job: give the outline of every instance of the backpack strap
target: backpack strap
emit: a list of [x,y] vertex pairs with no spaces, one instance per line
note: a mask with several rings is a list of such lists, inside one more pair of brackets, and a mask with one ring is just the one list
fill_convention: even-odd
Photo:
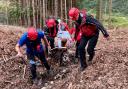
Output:
[[86,13],[86,9],[84,9],[80,11],[80,15],[82,18],[81,26],[85,24],[86,22],[86,17],[87,17]]

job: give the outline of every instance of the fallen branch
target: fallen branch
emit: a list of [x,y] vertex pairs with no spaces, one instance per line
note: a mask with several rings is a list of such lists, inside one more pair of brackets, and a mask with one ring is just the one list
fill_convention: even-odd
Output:
[[[2,56],[4,60],[5,61],[1,61],[0,64],[8,61],[14,59],[18,57],[17,55],[15,56],[13,56],[7,59],[7,56],[6,59],[4,55],[2,55]],[[25,79],[26,69],[27,65],[26,61],[22,58],[21,58],[23,62],[25,65],[23,71],[23,79]],[[11,81],[7,81],[5,82],[9,82]]]
[[3,81],[6,83],[15,84],[13,82],[9,81]]
[[23,79],[25,79],[26,69],[27,64],[26,66],[25,64],[23,74]]
[[[6,59],[4,55],[3,56],[4,61],[1,61],[0,64],[5,62],[9,62],[8,61],[19,57],[16,55],[17,56],[13,56],[9,58],[6,57]],[[27,64],[23,58],[21,58],[24,63]]]
[[5,63],[8,59],[7,58],[7,55],[4,56],[6,60]]
[[2,62],[6,62],[6,60],[3,54],[2,53],[2,58],[5,60]]
[[17,57],[18,56],[14,56],[12,57],[7,59],[6,57],[6,60],[3,54],[2,56],[4,60],[5,61],[1,61],[0,64],[5,62],[6,63],[8,61],[13,59]]

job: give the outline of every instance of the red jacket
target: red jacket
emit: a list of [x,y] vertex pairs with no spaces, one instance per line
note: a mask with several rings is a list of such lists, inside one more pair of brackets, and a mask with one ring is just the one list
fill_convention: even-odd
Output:
[[89,37],[93,36],[100,31],[103,33],[104,37],[108,37],[109,35],[101,23],[97,20],[91,16],[87,16],[86,14],[86,17],[82,17],[85,15],[82,16],[81,14],[79,18],[76,22],[75,24],[76,26],[77,31],[76,29],[76,34],[77,36],[80,30],[82,32],[82,36],[83,35],[87,37]]
[[79,41],[80,41],[82,34],[80,30],[77,35],[76,30],[75,28],[71,28],[69,31],[70,35],[71,34],[75,33],[74,40]]

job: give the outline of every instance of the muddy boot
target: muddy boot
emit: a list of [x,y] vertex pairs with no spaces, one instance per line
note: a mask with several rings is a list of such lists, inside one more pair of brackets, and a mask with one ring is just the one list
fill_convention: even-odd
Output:
[[33,84],[38,85],[38,79],[36,78],[34,79],[32,79]]
[[86,65],[82,67],[80,67],[80,72],[84,71],[87,67],[87,65]]
[[92,65],[92,61],[88,61],[88,66]]
[[87,67],[89,65],[86,64],[82,66],[81,66],[79,70],[80,72],[84,71]]
[[51,70],[47,70],[48,77],[49,76],[53,76],[53,69],[49,69]]
[[84,71],[85,67],[80,67],[80,70],[81,72]]
[[88,62],[87,60],[88,65],[91,65],[92,63],[93,57],[89,56]]

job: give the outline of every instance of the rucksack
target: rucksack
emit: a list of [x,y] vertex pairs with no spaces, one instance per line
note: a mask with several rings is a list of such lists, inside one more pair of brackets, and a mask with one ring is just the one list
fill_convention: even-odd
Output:
[[[86,15],[86,11],[84,10],[82,10],[81,13],[83,16],[82,15],[82,20],[81,24],[79,28],[82,33],[82,35],[88,36],[92,36],[95,35],[96,27],[96,25],[88,22],[85,20],[89,17]],[[91,15],[89,18],[93,18]]]

